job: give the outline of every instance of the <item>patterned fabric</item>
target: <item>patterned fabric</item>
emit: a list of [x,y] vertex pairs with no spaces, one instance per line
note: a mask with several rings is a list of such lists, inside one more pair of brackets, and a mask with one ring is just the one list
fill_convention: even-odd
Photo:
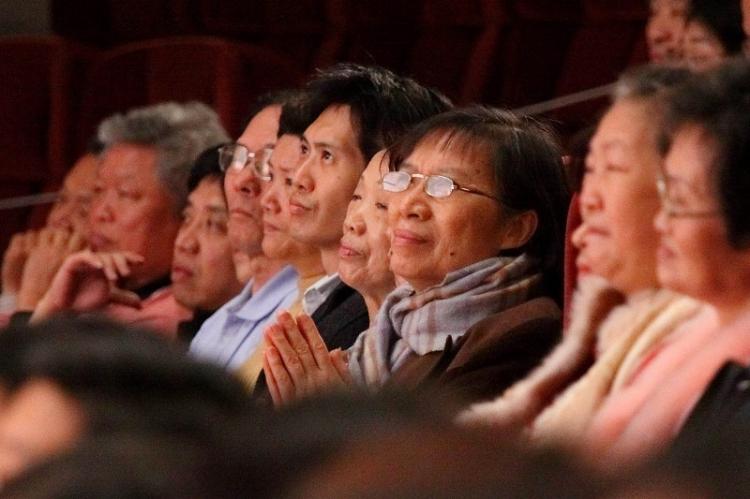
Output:
[[362,384],[375,389],[382,386],[407,358],[413,355],[422,355],[443,350],[449,337],[455,342],[472,326],[488,316],[526,301],[541,283],[541,274],[535,271],[535,262],[525,254],[518,257],[496,257],[485,260],[448,274],[442,283],[418,293],[408,285],[400,286],[388,296],[379,312],[374,325],[360,336],[349,350],[349,365],[353,378]]

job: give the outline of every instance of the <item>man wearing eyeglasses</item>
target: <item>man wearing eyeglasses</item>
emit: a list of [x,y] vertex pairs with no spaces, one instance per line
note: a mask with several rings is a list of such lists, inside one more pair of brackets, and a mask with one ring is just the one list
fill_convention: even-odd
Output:
[[267,257],[262,251],[263,221],[260,199],[264,184],[257,173],[264,170],[276,140],[282,106],[294,93],[280,92],[261,97],[256,105],[257,111],[236,143],[223,146],[219,151],[220,166],[225,173],[224,188],[229,216],[228,233],[234,253],[238,279],[246,284],[242,291],[205,321],[190,345],[190,354],[234,371],[254,352],[262,337],[263,328],[277,310],[288,308],[297,297],[297,272],[285,261]]

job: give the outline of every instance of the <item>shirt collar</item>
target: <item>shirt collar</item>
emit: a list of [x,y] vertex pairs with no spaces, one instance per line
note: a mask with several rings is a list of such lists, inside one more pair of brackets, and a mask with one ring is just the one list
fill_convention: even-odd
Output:
[[325,276],[317,281],[304,292],[303,299],[303,309],[307,315],[312,315],[328,298],[341,281],[338,273],[333,273],[335,274]]
[[[271,278],[255,295],[251,295],[235,313],[236,316],[245,320],[258,321],[268,316],[268,310],[277,307],[289,294],[297,290],[297,283],[298,277],[296,272],[292,266],[286,266]],[[248,289],[252,290],[252,283],[250,283]]]

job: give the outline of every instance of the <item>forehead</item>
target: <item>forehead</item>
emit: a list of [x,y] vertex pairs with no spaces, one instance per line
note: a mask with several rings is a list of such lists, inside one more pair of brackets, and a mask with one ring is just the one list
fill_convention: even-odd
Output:
[[116,144],[103,151],[97,173],[98,177],[117,181],[132,180],[141,182],[149,180],[156,182],[156,152],[154,147],[131,144]]
[[713,139],[702,128],[693,125],[683,127],[676,132],[670,148],[664,162],[664,168],[669,175],[684,180],[697,187],[705,186],[709,170],[715,157],[715,145]]
[[341,146],[347,145],[351,146],[356,144],[356,133],[353,127],[351,109],[348,105],[335,105],[327,107],[310,126],[305,130],[305,138],[312,143],[323,142]]
[[223,193],[222,184],[219,178],[215,177],[207,177],[200,181],[194,190],[189,193],[188,200],[189,204],[196,207],[220,207],[224,208],[226,206]]
[[88,153],[80,158],[71,169],[66,176],[64,182],[64,187],[68,190],[72,191],[81,190],[88,190],[92,189],[97,175],[98,159],[94,154]]
[[[615,103],[607,112],[600,122],[590,144],[591,149],[614,147],[642,147],[649,144],[643,141],[648,137],[655,137],[651,124],[651,120],[647,120],[645,112],[648,108],[647,103],[629,99],[625,99]],[[652,140],[652,146],[657,145]]]
[[301,139],[297,136],[289,134],[284,134],[277,141],[271,156],[271,163],[274,168],[278,168],[284,170],[292,169],[296,167],[300,156],[300,145]]
[[440,174],[468,180],[494,178],[494,170],[488,166],[488,160],[485,147],[478,141],[472,141],[470,137],[465,137],[445,132],[437,132],[426,136],[417,144],[412,152],[401,166],[402,169],[411,170],[424,170],[431,174]]
[[361,177],[363,183],[368,186],[378,185],[384,173],[388,172],[388,160],[385,151],[380,151],[375,154],[368,164]]
[[682,10],[687,8],[688,4],[688,0],[650,0],[650,7],[652,11],[656,11],[670,9],[675,9]]
[[267,146],[275,143],[278,130],[279,120],[281,113],[281,106],[277,105],[272,105],[263,109],[254,116],[250,121],[237,142],[245,146],[253,152]]

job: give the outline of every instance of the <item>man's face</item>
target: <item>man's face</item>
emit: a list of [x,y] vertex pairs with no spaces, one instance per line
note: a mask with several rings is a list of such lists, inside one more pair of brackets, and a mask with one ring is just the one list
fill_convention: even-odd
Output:
[[174,295],[179,303],[190,309],[215,310],[238,293],[242,284],[237,280],[232,256],[233,252],[228,235],[228,215],[220,181],[215,178],[205,178],[189,195],[187,204],[183,212],[183,221],[175,242],[173,262],[171,275]]
[[302,153],[307,156],[295,175],[293,181],[293,189],[290,199],[290,232],[295,239],[322,248],[338,248],[348,204],[367,162],[359,148],[358,138],[352,123],[350,107],[338,105],[327,108],[304,132]]
[[58,199],[53,206],[47,218],[47,226],[66,229],[72,232],[76,232],[86,236],[88,225],[88,215],[96,181],[98,161],[95,155],[89,153],[80,158],[66,176]]
[[650,61],[657,64],[679,62],[682,58],[682,42],[685,29],[688,0],[650,0],[650,14],[646,28],[646,35]]
[[96,179],[96,186],[89,216],[89,244],[94,251],[128,251],[141,255],[144,259],[143,263],[134,267],[126,285],[131,290],[166,275],[170,271],[174,242],[180,223],[173,199],[157,176],[157,158],[155,148],[125,143],[111,146],[102,155]]
[[261,202],[263,209],[263,223],[264,231],[262,245],[264,254],[270,258],[286,261],[297,267],[301,259],[305,259],[312,255],[319,255],[319,250],[315,247],[302,243],[291,237],[289,231],[290,223],[289,200],[294,175],[303,160],[301,139],[297,136],[286,134],[278,139],[269,163],[270,178],[261,198]]
[[[226,173],[224,186],[229,216],[229,237],[235,252],[251,256],[261,254],[262,228],[262,213],[260,204],[261,184],[252,168],[247,167],[240,170],[229,168]],[[265,108],[255,115],[237,141],[246,147],[252,152],[259,152],[264,148],[273,146],[276,140],[281,107],[274,105]]]

